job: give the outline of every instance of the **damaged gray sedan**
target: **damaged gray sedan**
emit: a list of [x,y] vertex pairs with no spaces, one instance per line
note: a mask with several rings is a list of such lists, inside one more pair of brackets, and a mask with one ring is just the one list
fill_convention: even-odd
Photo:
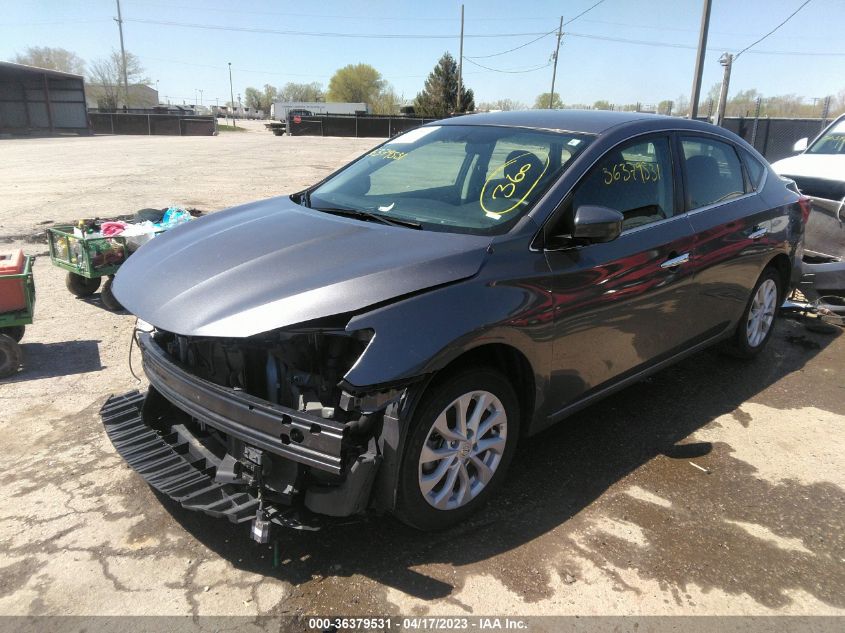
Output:
[[502,481],[520,438],[537,432],[594,401],[709,345],[721,343],[737,356],[756,356],[770,339],[777,308],[796,279],[809,203],[740,138],[705,123],[636,113],[537,111],[461,117],[425,126],[391,139],[304,192],[236,207],[178,227],[142,247],[120,270],[113,285],[116,298],[139,319],[135,334],[150,385],[149,392],[110,397],[101,412],[108,435],[122,456],[155,488],[190,508],[239,522],[253,521],[253,537],[264,542],[271,523],[308,528],[319,515],[346,516],[372,509],[392,512],[412,526],[434,530],[462,520],[488,499]]

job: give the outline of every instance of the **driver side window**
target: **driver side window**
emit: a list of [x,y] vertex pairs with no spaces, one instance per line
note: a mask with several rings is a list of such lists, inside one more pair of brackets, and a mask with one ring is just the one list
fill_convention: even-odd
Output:
[[583,205],[591,205],[607,207],[621,212],[624,216],[623,231],[671,217],[674,213],[674,191],[672,161],[669,137],[652,137],[616,147],[608,152],[593,168],[575,190],[573,198],[573,210]]

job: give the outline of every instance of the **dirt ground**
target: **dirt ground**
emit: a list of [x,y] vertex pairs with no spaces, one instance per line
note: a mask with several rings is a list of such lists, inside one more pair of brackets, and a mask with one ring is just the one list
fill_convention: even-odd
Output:
[[420,534],[387,517],[362,517],[316,533],[278,532],[280,564],[274,568],[272,547],[249,542],[246,528],[185,511],[157,495],[119,459],[103,431],[96,412],[109,394],[144,388],[127,367],[133,316],[105,311],[97,299],[77,300],[65,290],[63,272],[51,266],[39,236],[46,224],[180,203],[209,211],[302,188],[373,145],[371,140],[274,137],[255,124],[250,131],[210,137],[112,137],[0,140],[0,251],[21,246],[36,259],[37,318],[24,337],[25,370],[0,384],[0,473],[0,614],[405,614],[690,614],[845,614],[845,428],[845,336],[813,333],[796,321],[781,320],[771,344],[760,359],[747,364],[706,351],[608,399],[522,445],[503,493],[471,522],[443,533]]

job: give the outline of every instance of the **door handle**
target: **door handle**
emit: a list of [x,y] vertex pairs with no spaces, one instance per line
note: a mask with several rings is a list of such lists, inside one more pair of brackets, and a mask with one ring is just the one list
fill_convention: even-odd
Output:
[[689,262],[690,257],[690,253],[686,253],[677,256],[667,260],[660,264],[661,269],[670,269],[675,268],[681,265]]
[[761,238],[768,233],[768,228],[762,227],[755,227],[752,232],[748,234],[748,238],[752,240],[756,240]]

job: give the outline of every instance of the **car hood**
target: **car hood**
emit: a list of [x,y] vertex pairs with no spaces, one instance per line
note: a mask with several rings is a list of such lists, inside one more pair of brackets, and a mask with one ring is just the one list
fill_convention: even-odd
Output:
[[490,237],[417,230],[340,217],[299,206],[285,197],[253,203],[194,220],[160,235],[139,249],[119,268],[112,291],[126,309],[156,327],[183,335],[243,337],[306,321],[358,310],[418,291],[473,276],[482,266]]
[[809,177],[842,182],[845,181],[845,155],[817,154],[810,154],[806,153],[780,160],[771,165],[777,174],[789,177]]

